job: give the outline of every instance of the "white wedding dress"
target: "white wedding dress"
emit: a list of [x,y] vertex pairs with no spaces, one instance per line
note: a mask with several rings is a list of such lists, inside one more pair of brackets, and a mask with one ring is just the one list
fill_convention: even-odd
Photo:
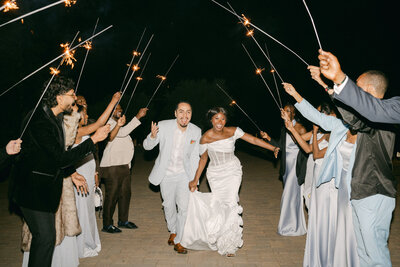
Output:
[[203,154],[207,149],[210,161],[207,171],[207,179],[211,188],[212,193],[203,193],[196,191],[190,194],[186,221],[183,235],[181,243],[185,248],[196,250],[216,250],[220,255],[233,254],[243,245],[242,234],[242,227],[243,223],[241,215],[242,207],[238,205],[239,198],[238,194],[242,178],[242,167],[240,162],[234,154],[236,140],[245,134],[240,128],[236,128],[234,135],[226,139],[219,140],[211,143],[200,145],[200,153]]

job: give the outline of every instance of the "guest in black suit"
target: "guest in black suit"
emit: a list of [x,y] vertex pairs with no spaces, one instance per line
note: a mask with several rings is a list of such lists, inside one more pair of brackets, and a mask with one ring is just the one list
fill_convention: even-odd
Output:
[[105,139],[109,132],[109,126],[105,126],[99,129],[92,137],[73,149],[66,151],[62,124],[63,120],[63,113],[70,112],[75,101],[74,86],[73,81],[60,77],[56,77],[44,96],[42,106],[37,109],[26,131],[24,138],[24,148],[21,152],[12,172],[12,181],[14,185],[11,189],[11,198],[20,208],[32,234],[29,262],[29,267],[36,266],[51,266],[53,252],[55,244],[55,213],[58,207],[62,190],[63,178],[72,175],[73,182],[82,193],[86,193],[87,186],[83,177],[76,173],[73,164],[82,159],[88,154],[95,150],[94,144]]

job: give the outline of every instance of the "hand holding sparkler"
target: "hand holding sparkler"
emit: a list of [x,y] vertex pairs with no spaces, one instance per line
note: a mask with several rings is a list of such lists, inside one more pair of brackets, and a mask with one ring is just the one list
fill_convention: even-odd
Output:
[[94,144],[95,144],[106,139],[110,131],[110,126],[109,124],[105,124],[107,125],[101,127],[90,137],[92,140]]
[[271,137],[265,132],[264,131],[260,131],[260,134],[262,138],[268,141],[271,141]]
[[[284,121],[286,125],[286,121],[287,122],[293,123],[292,122],[290,118],[288,113],[283,109],[281,109],[281,117]],[[293,124],[292,125],[293,127]]]
[[120,92],[116,92],[116,94],[115,92],[112,98],[111,103],[115,105],[116,104],[117,104],[121,97],[121,93]]
[[135,117],[139,120],[143,117],[146,116],[148,109],[149,108],[141,108]]
[[332,81],[337,85],[339,85],[343,83],[346,77],[346,75],[341,69],[340,63],[339,62],[336,56],[329,52],[326,52],[321,49],[319,51],[320,55],[318,57],[320,61],[320,65],[321,73],[328,79]]
[[9,142],[6,146],[6,153],[9,155],[14,155],[19,153],[21,149],[21,145],[22,141],[21,139],[16,139],[18,140],[13,140],[9,141]]
[[282,83],[284,88],[286,92],[294,98],[295,98],[295,99],[299,104],[303,99],[299,93],[298,95],[298,93],[295,89],[292,84],[288,83]]
[[322,79],[320,75],[321,75],[321,72],[319,67],[311,65],[306,68],[309,69],[311,76],[311,78],[317,82],[319,84],[325,88],[327,87],[327,85]]

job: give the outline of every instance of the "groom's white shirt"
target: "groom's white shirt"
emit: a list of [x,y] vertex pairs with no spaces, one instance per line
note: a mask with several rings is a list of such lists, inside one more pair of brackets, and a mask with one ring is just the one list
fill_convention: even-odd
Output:
[[[177,122],[176,118],[171,120],[166,120],[158,122],[159,131],[156,138],[151,138],[151,132],[146,138],[143,143],[144,150],[151,150],[158,144],[160,145],[159,150],[159,154],[155,162],[155,164],[150,174],[149,179],[150,183],[158,186],[167,174],[167,170],[170,166],[170,162],[173,150],[175,132],[178,128]],[[201,132],[200,128],[193,124],[189,123],[185,132],[183,147],[183,155],[182,155],[184,171],[189,181],[193,179],[198,166],[199,158],[199,144],[201,136]]]

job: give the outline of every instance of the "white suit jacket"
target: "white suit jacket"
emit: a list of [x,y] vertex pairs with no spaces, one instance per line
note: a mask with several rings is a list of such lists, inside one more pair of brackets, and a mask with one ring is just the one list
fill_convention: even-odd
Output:
[[[159,185],[163,179],[165,177],[171,155],[174,137],[174,133],[178,126],[175,118],[171,120],[166,120],[158,122],[159,131],[156,138],[152,139],[150,133],[143,142],[143,146],[145,150],[151,150],[158,144],[160,145],[159,150],[159,154],[155,162],[155,164],[150,174],[149,178],[150,184]],[[187,175],[188,180],[190,181],[194,179],[195,173],[198,167],[199,159],[199,144],[201,136],[201,129],[190,122],[186,130],[186,134],[184,144],[184,152],[183,161],[184,169]]]

